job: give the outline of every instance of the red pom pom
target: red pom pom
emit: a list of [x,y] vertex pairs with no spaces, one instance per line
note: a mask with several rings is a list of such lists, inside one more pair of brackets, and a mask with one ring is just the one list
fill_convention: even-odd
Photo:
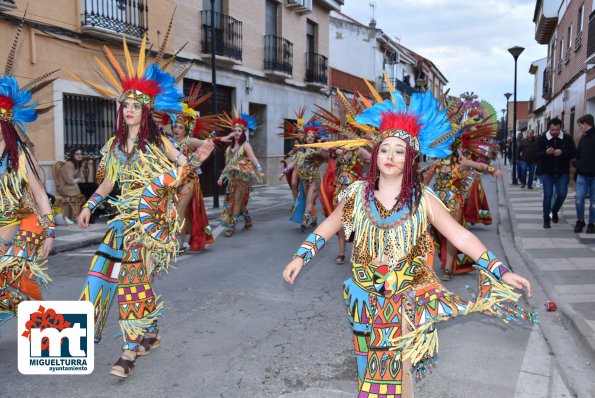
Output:
[[0,96],[0,108],[5,109],[11,109],[13,106],[15,102],[9,97],[4,96]]
[[237,118],[232,120],[232,126],[237,125],[235,124],[240,124],[244,126],[245,129],[249,123],[245,120],[240,118]]
[[144,78],[138,78],[127,78],[122,81],[122,87],[124,91],[133,90],[139,91],[148,96],[154,98],[161,91],[157,82],[152,80],[148,80]]
[[388,112],[386,113],[382,113],[382,121],[380,125],[380,131],[383,132],[387,130],[401,130],[406,131],[409,135],[413,136],[417,136],[421,127],[419,121],[415,115],[408,113],[398,113]]

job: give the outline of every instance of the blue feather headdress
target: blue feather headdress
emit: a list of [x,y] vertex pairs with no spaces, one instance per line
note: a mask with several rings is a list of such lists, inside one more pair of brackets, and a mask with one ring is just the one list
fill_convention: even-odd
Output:
[[428,156],[443,158],[451,153],[450,147],[456,136],[451,131],[451,127],[445,109],[440,110],[440,102],[432,95],[431,91],[422,94],[418,93],[413,94],[408,108],[400,92],[395,91],[390,84],[391,98],[383,100],[373,87],[368,83],[369,88],[377,102],[373,105],[365,99],[364,104],[368,107],[360,115],[356,116],[352,123],[357,127],[374,135],[376,143],[388,137],[395,137],[400,138],[408,142],[414,150]]
[[238,113],[234,105],[233,110],[233,118],[228,114],[225,111],[222,116],[219,116],[219,125],[224,128],[228,129],[232,129],[236,125],[241,125],[245,130],[254,131],[257,127],[257,122],[255,118],[247,113]]
[[35,121],[37,118],[37,114],[35,110],[37,103],[30,103],[32,99],[32,93],[26,89],[20,89],[16,80],[13,76],[2,76],[0,79],[0,119],[16,125],[24,132],[24,123]]

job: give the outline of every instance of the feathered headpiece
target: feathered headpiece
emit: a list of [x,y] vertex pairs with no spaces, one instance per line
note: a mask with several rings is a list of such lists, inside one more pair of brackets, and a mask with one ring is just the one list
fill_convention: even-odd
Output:
[[233,118],[225,112],[223,116],[219,118],[219,125],[224,128],[228,129],[232,129],[236,125],[241,125],[247,130],[251,131],[255,131],[257,124],[256,119],[250,115],[246,113],[238,113],[236,108],[234,106],[233,111]]
[[469,124],[462,133],[460,143],[461,147],[465,152],[472,157],[487,160],[494,157],[497,147],[493,142],[497,135],[497,114],[493,106],[484,100],[476,108],[477,121],[473,124]]
[[199,112],[195,109],[201,104],[207,100],[212,94],[212,92],[202,95],[200,93],[202,87],[202,83],[197,84],[199,85],[192,86],[188,96],[184,98],[183,108],[181,114],[171,114],[170,117],[173,123],[180,123],[184,124],[186,128],[194,137],[203,139],[210,137],[213,131],[220,131],[221,129],[217,124],[219,120],[218,115],[200,116]]
[[40,113],[45,113],[54,106],[39,108],[37,102],[31,104],[32,98],[32,94],[37,91],[53,82],[57,78],[47,79],[51,76],[56,73],[59,69],[54,70],[32,80],[24,86],[20,88],[16,79],[12,76],[17,47],[20,36],[27,11],[26,9],[17,30],[7,60],[5,68],[4,75],[0,75],[0,119],[16,126],[19,137],[26,145],[30,146],[30,143],[25,134],[25,130],[24,123],[35,121]]
[[414,150],[423,154],[434,157],[444,157],[450,154],[449,148],[454,140],[445,110],[439,110],[440,102],[433,97],[431,91],[421,94],[415,93],[412,97],[408,108],[400,92],[395,91],[390,79],[385,75],[386,81],[390,91],[390,98],[384,100],[369,82],[365,81],[376,102],[372,104],[365,98],[361,97],[363,103],[366,108],[361,114],[356,117],[353,123],[363,131],[374,135],[374,141],[379,142],[388,137],[395,137],[400,138],[408,142]]

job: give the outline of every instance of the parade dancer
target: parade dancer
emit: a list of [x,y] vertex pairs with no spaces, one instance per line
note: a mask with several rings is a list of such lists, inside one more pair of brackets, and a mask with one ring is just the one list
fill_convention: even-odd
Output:
[[219,120],[222,127],[231,129],[231,134],[220,141],[224,142],[231,139],[231,143],[226,150],[225,155],[226,163],[223,172],[217,182],[220,187],[227,178],[228,183],[226,191],[226,203],[223,210],[223,222],[226,227],[224,234],[227,238],[233,236],[236,231],[237,218],[240,214],[244,220],[244,230],[249,230],[254,226],[247,208],[250,193],[253,185],[263,184],[264,173],[260,164],[253,151],[252,146],[246,141],[247,133],[256,129],[256,120],[251,116],[245,113],[238,114],[234,109],[234,119],[227,114]]
[[163,44],[153,64],[145,66],[146,35],[142,40],[137,66],[135,69],[125,39],[123,41],[127,73],[123,69],[108,47],[103,47],[108,61],[115,72],[115,76],[101,61],[97,62],[106,79],[114,87],[112,91],[73,75],[106,98],[117,98],[119,105],[116,118],[116,133],[103,147],[98,179],[101,183],[84,207],[78,218],[80,228],[87,228],[91,214],[117,185],[121,192],[117,198],[109,198],[109,203],[117,208],[117,215],[109,222],[109,228],[93,258],[80,299],[92,302],[95,308],[95,340],[99,342],[113,296],[117,296],[119,309],[119,323],[124,339],[122,355],[112,367],[110,374],[127,378],[133,370],[137,356],[148,354],[161,344],[157,322],[163,307],[160,297],[154,293],[152,279],[175,258],[179,245],[178,235],[180,226],[174,204],[175,188],[184,181],[185,175],[207,158],[213,149],[213,141],[207,141],[189,158],[180,153],[162,133],[152,117],[152,111],[182,111],[182,94],[178,92],[174,77],[161,69],[159,65],[166,44]]
[[[184,241],[186,233],[190,235],[188,245],[190,251],[199,252],[205,249],[207,245],[214,243],[214,239],[205,208],[203,195],[200,186],[199,177],[202,171],[198,168],[187,175],[185,181],[178,189],[178,196],[176,207],[182,227],[180,238],[180,253],[185,251]],[[195,109],[203,102],[208,99],[211,93],[200,96],[201,84],[191,88],[187,102],[183,104],[183,112],[179,116],[175,114],[170,115],[173,127],[174,141],[176,148],[188,158],[202,145],[206,142],[198,137],[206,138],[210,136],[213,131],[220,130],[216,123],[217,116],[206,116],[201,117]]]
[[38,103],[32,103],[32,93],[47,85],[48,79],[56,70],[34,80],[21,88],[13,75],[15,52],[23,23],[21,22],[17,31],[4,73],[0,78],[0,326],[9,319],[17,315],[19,303],[25,300],[42,300],[40,285],[46,285],[50,280],[43,265],[52,248],[55,235],[54,216],[40,174],[41,170],[31,151],[32,145],[25,133],[25,123],[36,121],[38,114],[51,108],[41,109],[37,108]]
[[[358,391],[361,398],[381,397],[390,398],[414,396],[409,370],[417,375],[423,374],[433,366],[438,347],[435,323],[457,316],[477,312],[494,315],[507,320],[519,317],[534,320],[534,316],[518,309],[513,303],[520,297],[511,288],[526,288],[529,297],[532,293],[530,283],[522,277],[513,273],[503,264],[472,234],[455,221],[437,196],[428,188],[422,185],[417,162],[420,154],[436,157],[446,157],[453,139],[445,113],[438,111],[439,105],[430,92],[413,95],[408,108],[399,92],[392,92],[390,99],[384,100],[371,88],[377,103],[368,107],[354,122],[366,128],[374,144],[369,172],[365,181],[355,182],[341,193],[339,207],[305,240],[283,272],[283,278],[292,285],[302,269],[341,227],[347,235],[354,234],[354,247],[352,259],[353,276],[345,282],[345,297],[352,328],[359,375]],[[476,260],[480,273],[480,293],[468,302],[441,287],[431,267],[433,246],[427,230],[431,223],[460,249]]]

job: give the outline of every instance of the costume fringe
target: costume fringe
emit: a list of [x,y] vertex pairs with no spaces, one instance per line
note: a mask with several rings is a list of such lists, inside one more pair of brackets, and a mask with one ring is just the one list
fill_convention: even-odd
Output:
[[143,335],[154,323],[162,315],[163,309],[163,303],[159,301],[161,296],[157,296],[156,300],[158,303],[155,309],[151,313],[144,317],[139,319],[135,319],[121,320],[119,322],[123,335],[125,339],[134,340]]
[[25,258],[20,256],[8,255],[5,254],[0,257],[0,273],[9,272],[12,279],[15,280],[21,277],[25,271],[29,271],[39,284],[47,287],[52,280],[47,273],[47,260],[40,261],[36,258],[40,257],[44,246],[40,246],[36,253],[29,258]]
[[7,172],[0,176],[0,211],[5,212],[5,211],[17,209],[23,196],[25,187],[27,184],[27,175],[26,166],[27,162],[24,151],[20,151],[19,158],[19,167],[16,173],[14,172]]

